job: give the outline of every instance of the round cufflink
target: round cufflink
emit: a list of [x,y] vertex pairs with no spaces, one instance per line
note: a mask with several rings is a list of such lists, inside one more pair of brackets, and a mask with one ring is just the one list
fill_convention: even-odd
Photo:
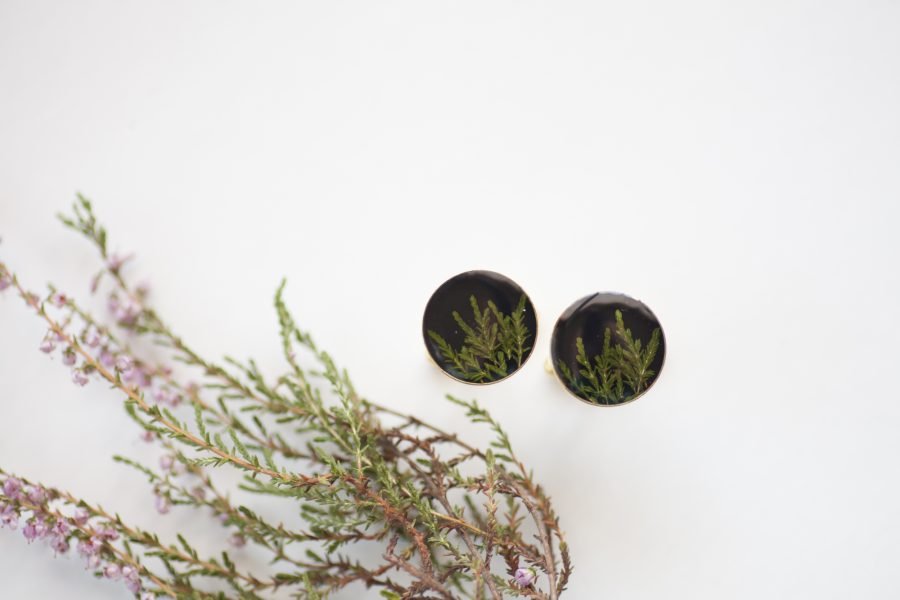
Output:
[[438,367],[449,376],[462,382],[473,384],[487,384],[501,381],[521,369],[532,353],[537,333],[537,318],[530,298],[518,284],[504,275],[492,271],[474,270],[461,273],[449,279],[436,289],[427,303],[423,317],[422,332],[428,353]]
[[551,359],[554,372],[567,390],[577,398],[592,405],[613,406],[628,403],[642,396],[656,381],[663,367],[666,349],[665,339],[659,320],[645,304],[626,295],[614,293],[596,293],[581,298],[566,309],[556,322],[551,339]]

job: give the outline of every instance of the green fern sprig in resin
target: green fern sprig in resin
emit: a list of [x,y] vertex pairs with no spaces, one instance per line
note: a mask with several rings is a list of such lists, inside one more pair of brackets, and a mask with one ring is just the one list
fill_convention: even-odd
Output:
[[428,330],[428,336],[435,342],[441,355],[453,369],[456,376],[468,382],[485,383],[502,379],[520,367],[531,349],[529,342],[532,336],[524,322],[524,316],[527,297],[523,294],[513,312],[508,315],[499,310],[493,301],[488,300],[486,308],[482,308],[473,294],[469,299],[473,315],[472,325],[466,321],[457,310],[452,312],[452,317],[465,336],[462,346],[457,350],[434,330]]
[[602,404],[621,404],[644,391],[656,373],[650,367],[657,354],[661,338],[660,328],[655,328],[645,346],[641,339],[636,339],[625,325],[621,311],[616,309],[615,344],[612,339],[613,332],[609,327],[605,330],[602,352],[590,358],[587,354],[582,337],[576,339],[576,361],[579,366],[577,373],[573,372],[563,360],[558,361],[559,370],[572,389],[580,396],[590,401]]

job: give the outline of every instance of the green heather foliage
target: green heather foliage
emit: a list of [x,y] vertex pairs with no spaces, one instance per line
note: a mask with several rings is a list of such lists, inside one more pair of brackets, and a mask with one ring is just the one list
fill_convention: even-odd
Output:
[[615,343],[612,339],[612,332],[608,327],[605,331],[602,352],[591,359],[587,355],[582,337],[576,339],[578,370],[575,374],[561,358],[558,362],[559,369],[571,389],[584,398],[600,404],[620,404],[641,393],[651,381],[656,372],[650,367],[658,351],[661,333],[659,328],[654,329],[645,347],[640,339],[635,339],[630,330],[625,325],[621,310],[616,310]]
[[[297,325],[285,302],[283,281],[273,298],[285,364],[282,374],[268,379],[252,359],[215,362],[202,357],[148,304],[146,290],[131,285],[123,275],[129,259],[107,252],[107,233],[97,222],[89,202],[80,195],[73,214],[61,220],[91,240],[106,265],[94,278],[92,289],[106,295],[112,316],[109,322],[98,320],[73,299],[52,288],[42,297],[27,290],[13,272],[0,262],[0,287],[18,294],[49,328],[40,349],[49,353],[58,348],[77,385],[97,381],[119,393],[129,417],[161,455],[158,469],[119,455],[115,460],[143,474],[162,514],[177,506],[224,529],[231,546],[206,557],[182,534],[172,541],[127,524],[116,514],[59,489],[0,471],[0,525],[19,527],[27,539],[46,539],[58,554],[76,549],[97,576],[120,581],[139,598],[324,598],[350,585],[354,597],[442,599],[519,597],[555,600],[566,588],[572,570],[569,554],[548,496],[515,455],[506,432],[477,402],[448,398],[463,409],[471,421],[489,427],[494,437],[488,448],[479,448],[440,428],[358,394],[346,372]],[[520,310],[508,317],[491,305],[482,312],[473,301],[476,317],[469,348],[453,355],[484,377],[502,374],[505,360],[520,364],[528,348]],[[301,515],[304,526],[291,526],[261,515],[252,505],[257,493],[282,503],[285,516]],[[245,545],[268,556],[270,567],[246,566]],[[240,491],[220,484],[219,468],[241,473]],[[625,383],[642,373],[622,370]]]
[[481,309],[475,296],[470,296],[470,304],[473,312],[474,326],[467,323],[457,310],[452,312],[453,319],[465,335],[462,347],[457,351],[441,336],[433,330],[428,330],[429,337],[436,343],[441,355],[452,370],[454,375],[466,381],[477,383],[491,382],[506,377],[510,372],[510,362],[514,363],[513,371],[519,368],[531,349],[527,342],[532,336],[524,323],[526,297],[524,293],[510,316],[500,311],[494,302],[489,300],[486,309]]

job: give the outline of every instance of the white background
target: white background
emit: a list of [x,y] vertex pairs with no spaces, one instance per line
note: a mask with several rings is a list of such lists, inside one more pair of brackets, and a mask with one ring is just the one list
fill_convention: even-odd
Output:
[[[900,214],[900,3],[893,1],[797,2],[53,2],[2,0],[0,13],[0,256],[34,289],[51,280],[83,298],[96,263],[89,247],[53,221],[79,190],[92,197],[117,249],[138,252],[131,274],[152,280],[154,302],[181,334],[210,356],[253,356],[273,370],[280,364],[271,296],[282,274],[289,278],[288,298],[303,325],[348,368],[366,396],[483,439],[441,395],[476,396],[494,412],[558,505],[577,565],[568,596],[578,600],[900,598],[900,404],[896,384],[900,323],[897,225]],[[191,518],[178,512],[159,520],[142,478],[108,459],[112,453],[145,453],[115,397],[98,384],[77,390],[62,366],[36,351],[44,328],[9,292],[0,304],[0,465],[99,501],[132,521],[172,531]],[[542,369],[554,319],[571,301],[596,290],[622,291],[646,301],[664,323],[669,349],[663,377],[644,399],[617,409],[594,409],[568,397]],[[447,277],[470,268],[491,268],[513,277],[529,292],[542,317],[538,348],[527,368],[505,383],[482,390],[453,383],[427,362],[420,334],[420,314],[431,291]],[[125,598],[123,586],[90,579],[77,559],[53,559],[50,549],[0,530],[2,598]]]

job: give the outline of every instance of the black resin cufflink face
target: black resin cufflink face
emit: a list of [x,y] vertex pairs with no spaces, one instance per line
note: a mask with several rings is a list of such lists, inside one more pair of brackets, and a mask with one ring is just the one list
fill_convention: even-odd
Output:
[[611,293],[596,293],[580,299],[566,309],[555,325],[551,341],[551,358],[556,374],[567,390],[580,399],[594,405],[620,405],[636,399],[645,393],[657,379],[663,366],[665,355],[665,340],[659,321],[645,304],[626,295]]
[[422,332],[427,349],[434,362],[449,376],[465,383],[486,384],[502,380],[519,370],[531,355],[537,334],[537,318],[531,301],[519,285],[507,277],[492,271],[477,270],[462,273],[446,281],[434,292],[426,306],[423,318]]

